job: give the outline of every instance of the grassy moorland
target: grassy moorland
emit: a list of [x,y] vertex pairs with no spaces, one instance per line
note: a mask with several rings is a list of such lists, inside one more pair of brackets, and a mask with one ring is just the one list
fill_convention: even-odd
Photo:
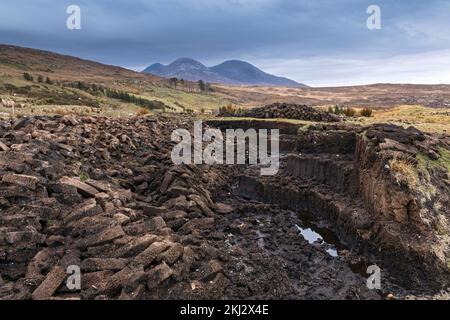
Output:
[[[0,45],[0,98],[7,99],[15,101],[14,115],[12,109],[0,104],[0,118],[7,118],[12,116],[53,114],[71,114],[121,116],[166,112],[185,112],[202,114],[207,118],[221,107],[232,104],[236,108],[247,108],[266,105],[275,102],[289,102],[310,105],[325,109],[338,105],[353,108],[358,112],[363,108],[370,108],[374,111],[371,117],[347,117],[345,121],[365,124],[385,122],[408,126],[413,125],[424,131],[443,132],[450,132],[450,85],[402,85],[382,84],[363,86],[319,88],[298,88],[208,85],[207,90],[201,89],[197,83],[178,79],[174,81],[117,67],[44,51],[4,45]],[[296,120],[281,120],[293,122],[303,123]]]
[[[427,132],[448,133],[450,132],[450,108],[429,108],[421,106],[412,106],[404,105],[396,107],[383,109],[373,109],[372,117],[364,117],[360,116],[350,117],[345,117],[345,122],[366,125],[377,123],[389,123],[399,125],[405,127],[413,126],[419,129]],[[283,119],[275,119],[277,121],[307,125],[311,123],[303,120],[287,119]],[[238,118],[220,118],[218,119],[227,120],[244,119],[262,121],[273,121],[274,119],[239,118]],[[355,109],[357,113],[361,110]]]
[[[44,51],[4,45],[0,45],[0,97],[15,100],[19,107],[16,109],[17,115],[27,114],[56,113],[97,113],[120,116],[139,113],[152,112],[203,112],[207,113],[231,102],[222,95],[216,94],[212,90],[202,90],[196,82],[179,81],[175,84],[170,80],[117,67]],[[12,110],[0,109],[3,116]]]

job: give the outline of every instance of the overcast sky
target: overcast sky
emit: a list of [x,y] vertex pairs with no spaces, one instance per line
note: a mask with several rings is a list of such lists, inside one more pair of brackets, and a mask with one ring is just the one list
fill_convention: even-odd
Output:
[[[48,50],[140,70],[155,62],[168,63],[179,57],[190,57],[198,60],[209,66],[230,59],[245,60],[268,72],[287,77],[314,86],[345,85],[386,82],[395,83],[450,83],[450,0],[215,0],[0,0],[0,43],[5,43]],[[81,8],[81,30],[70,30],[66,28],[67,7],[74,4]],[[369,16],[366,11],[371,3],[381,7],[381,30],[369,30],[365,22]]]

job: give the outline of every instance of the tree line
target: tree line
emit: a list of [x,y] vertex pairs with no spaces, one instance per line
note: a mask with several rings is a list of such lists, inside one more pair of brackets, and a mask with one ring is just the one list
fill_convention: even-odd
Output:
[[[44,76],[40,75],[37,76],[37,81],[40,83],[46,83],[50,85],[54,84],[53,80],[51,80],[48,76],[44,78]],[[34,78],[30,73],[26,72],[24,73],[23,74],[23,78],[27,81],[34,82]]]
[[175,77],[173,77],[168,79],[169,86],[176,89],[180,87],[188,89],[188,91],[195,90],[196,88],[191,86],[194,85],[195,83],[195,85],[200,92],[213,92],[214,90],[210,84],[202,80],[198,80],[197,82],[190,82],[183,79],[179,79]]
[[[151,100],[134,95],[122,90],[118,90],[112,89],[93,83],[88,83],[81,81],[72,82],[64,83],[63,86],[77,89],[83,91],[87,92],[93,95],[98,96],[102,95],[110,98],[134,104],[152,110],[164,110],[168,109],[173,111],[176,109],[161,102],[156,100]],[[43,77],[42,75],[38,75],[36,79],[40,83],[45,83],[51,85],[56,83],[48,77]],[[27,72],[23,73],[23,78],[27,81],[34,82],[35,78],[34,76]],[[56,84],[61,85],[60,82]]]
[[93,83],[86,83],[81,81],[77,81],[66,84],[67,86],[81,90],[89,93],[93,95],[103,95],[109,98],[119,100],[125,102],[134,104],[151,110],[174,110],[176,109],[161,102],[156,100],[150,100],[145,98],[139,97],[126,91],[113,89],[109,88]]

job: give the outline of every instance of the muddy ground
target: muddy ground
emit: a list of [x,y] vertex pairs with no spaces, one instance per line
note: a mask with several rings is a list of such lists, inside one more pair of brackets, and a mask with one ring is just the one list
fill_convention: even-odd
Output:
[[[413,201],[419,197],[406,187],[395,184],[385,166],[390,151],[399,153],[422,147],[439,157],[440,146],[448,147],[448,137],[438,140],[415,131],[391,127],[351,128],[329,127],[311,128],[301,134],[298,127],[281,126],[282,165],[278,176],[262,178],[256,166],[215,166],[173,165],[169,155],[174,144],[169,137],[175,128],[192,128],[193,119],[184,117],[148,117],[121,119],[64,116],[24,118],[0,123],[0,299],[374,299],[416,297],[442,297],[450,279],[442,261],[446,261],[445,236],[438,236],[422,219],[441,214],[446,220],[448,199],[440,194],[441,205],[433,209]],[[382,269],[382,290],[369,290],[366,285],[366,267],[377,263]],[[69,265],[81,268],[81,289],[70,290],[67,285]],[[369,190],[365,182],[371,179],[376,181]],[[380,153],[380,144],[390,142],[388,146]],[[446,183],[434,186],[445,191]],[[224,127],[222,123],[209,123],[213,126]],[[388,198],[385,191],[397,197]]]

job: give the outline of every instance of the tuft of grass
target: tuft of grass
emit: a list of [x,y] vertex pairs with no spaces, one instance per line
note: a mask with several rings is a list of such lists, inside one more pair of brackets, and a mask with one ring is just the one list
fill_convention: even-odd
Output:
[[79,177],[81,182],[85,182],[90,178],[88,174],[82,171],[79,173]]
[[440,235],[447,235],[449,230],[446,217],[442,215],[439,215],[434,223],[433,227],[437,232]]
[[420,182],[419,174],[417,170],[412,163],[402,159],[394,158],[390,160],[389,165],[393,173],[397,183],[406,185],[412,189],[416,189]]
[[407,186],[410,189],[419,192],[422,196],[421,198],[423,203],[432,200],[437,193],[437,189],[431,181],[431,175],[428,169],[422,165],[420,159],[418,165],[403,159],[393,158],[389,163],[391,169],[398,184]]
[[360,135],[365,142],[371,141],[370,140],[367,136],[367,131],[363,131]]
[[138,115],[141,116],[145,116],[149,114],[151,112],[146,108],[140,108],[137,112]]
[[364,117],[370,117],[368,118],[372,117],[373,111],[372,109],[368,108],[364,108],[360,111],[360,115]]
[[50,227],[54,225],[55,223],[55,221],[53,219],[49,218],[48,220],[47,218],[46,224],[49,228]]
[[438,160],[434,160],[430,158],[426,155],[422,153],[418,153],[416,156],[419,162],[419,166],[420,170],[424,172],[428,172],[430,169],[433,170],[442,170],[450,172],[450,150],[448,150],[440,146],[439,151],[440,156]]
[[357,112],[356,111],[354,108],[351,108],[347,107],[343,112],[345,116],[350,117],[355,117]]
[[440,147],[442,148],[439,148],[440,158],[437,160],[435,160],[438,166],[441,166],[442,168],[446,168],[449,173],[450,171],[450,150],[448,150],[444,148]]

